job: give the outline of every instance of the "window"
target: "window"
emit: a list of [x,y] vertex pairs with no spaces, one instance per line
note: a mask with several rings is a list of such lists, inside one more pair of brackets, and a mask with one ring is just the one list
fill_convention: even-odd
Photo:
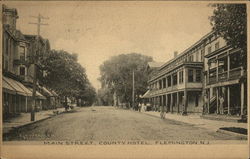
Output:
[[167,79],[167,83],[169,88],[171,85],[171,76],[168,76]]
[[193,54],[192,54],[188,56],[188,61],[191,62],[193,61]]
[[179,83],[183,83],[183,71],[180,71],[179,74]]
[[19,49],[20,56],[20,60],[23,61],[25,60],[25,48],[22,46],[19,47],[20,51]]
[[177,85],[177,73],[176,73],[174,74],[173,75],[173,85]]
[[230,69],[232,69],[240,67],[241,66],[240,62],[241,63],[239,59],[240,59],[240,53],[238,52],[235,53],[230,55]]
[[199,61],[198,57],[199,55],[199,51],[198,51],[194,54],[196,54],[196,59],[194,60],[198,62]]
[[166,88],[166,78],[163,78],[163,88]]
[[21,66],[20,69],[20,75],[23,76],[25,75],[25,67]]
[[204,61],[204,55],[205,57],[204,53],[205,53],[204,47],[201,51],[201,55],[200,59],[201,57],[201,62]]
[[216,43],[215,44],[215,50],[219,49],[219,42],[218,42]]
[[188,71],[188,82],[194,82],[193,75],[193,71],[194,70],[190,69]]
[[8,69],[8,60],[4,60],[4,68],[6,71],[10,71]]
[[211,52],[211,47],[212,46],[208,47],[208,54],[212,53]]
[[159,89],[162,89],[162,80],[159,80]]
[[201,82],[201,70],[196,70],[196,82]]
[[9,55],[8,54],[9,50],[9,39],[4,40],[6,41],[5,48],[5,54]]
[[196,94],[195,97],[195,107],[198,107],[199,103],[199,94]]

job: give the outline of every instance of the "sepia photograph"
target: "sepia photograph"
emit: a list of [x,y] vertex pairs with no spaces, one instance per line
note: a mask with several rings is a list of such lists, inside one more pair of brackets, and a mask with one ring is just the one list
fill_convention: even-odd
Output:
[[[123,158],[249,158],[248,119],[249,108],[248,103],[248,36],[248,2],[184,1],[31,1],[3,1],[1,5],[2,19],[1,46],[2,78],[1,87],[2,133],[1,158],[11,159],[18,158],[66,158]],[[114,148],[108,152],[105,148]],[[83,149],[80,153],[76,148]]]

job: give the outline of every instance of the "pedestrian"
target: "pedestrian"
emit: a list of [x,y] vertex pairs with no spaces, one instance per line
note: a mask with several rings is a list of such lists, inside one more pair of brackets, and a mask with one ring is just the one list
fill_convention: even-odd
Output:
[[222,95],[219,99],[220,104],[219,102],[220,106],[219,104],[220,108],[219,112],[220,110],[219,114],[224,114],[224,99]]
[[204,96],[204,108],[203,112],[204,114],[207,113],[208,115],[209,112],[208,108],[209,110],[208,105],[208,98],[206,93]]
[[160,115],[161,119],[165,119],[165,113],[164,106],[160,106]]

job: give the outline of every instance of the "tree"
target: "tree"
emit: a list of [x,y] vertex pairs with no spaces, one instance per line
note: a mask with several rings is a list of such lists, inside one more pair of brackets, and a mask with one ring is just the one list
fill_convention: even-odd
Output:
[[111,90],[106,88],[100,88],[97,93],[98,103],[98,105],[109,106],[109,105],[113,105],[113,100]]
[[103,63],[100,67],[101,76],[100,80],[103,86],[107,87],[112,93],[116,93],[122,103],[126,103],[131,105],[132,101],[132,73],[134,70],[135,74],[135,96],[138,97],[146,91],[147,87],[147,73],[146,69],[147,65],[148,62],[152,61],[152,57],[147,56],[135,53],[130,53],[132,54],[123,54],[116,56],[113,57]]
[[247,53],[247,21],[246,4],[213,4],[210,6],[214,7],[213,15],[210,17],[210,21],[212,26],[215,33],[216,34],[222,37],[226,40],[227,44],[234,48],[241,48],[241,60],[242,64],[246,69],[247,63],[246,65]]
[[67,97],[74,98],[78,98],[80,97],[89,100],[93,100],[92,96],[95,96],[95,91],[92,87],[87,78],[86,72],[84,68],[77,62],[77,55],[75,54],[71,54],[67,52],[62,50],[58,51],[57,50],[53,50],[49,52],[48,52],[41,61],[40,64],[41,69],[45,72],[45,76],[39,77],[41,80],[42,78],[43,84],[56,91],[60,96],[64,96],[66,101]]

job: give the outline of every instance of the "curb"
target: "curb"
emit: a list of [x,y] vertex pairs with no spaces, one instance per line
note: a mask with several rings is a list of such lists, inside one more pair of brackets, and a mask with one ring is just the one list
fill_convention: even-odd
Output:
[[63,114],[64,110],[63,112],[58,113],[60,114],[54,115],[54,114],[51,116],[46,117],[39,120],[36,120],[25,124],[13,127],[7,132],[3,133],[5,132],[1,133],[4,135],[8,134],[13,131],[17,129],[25,127],[33,124],[38,123],[51,118],[59,115]]
[[242,134],[229,131],[220,129],[219,129],[215,132],[219,132],[225,134],[237,136],[243,138],[241,139],[246,139],[247,140],[248,139],[248,135],[246,135]]

